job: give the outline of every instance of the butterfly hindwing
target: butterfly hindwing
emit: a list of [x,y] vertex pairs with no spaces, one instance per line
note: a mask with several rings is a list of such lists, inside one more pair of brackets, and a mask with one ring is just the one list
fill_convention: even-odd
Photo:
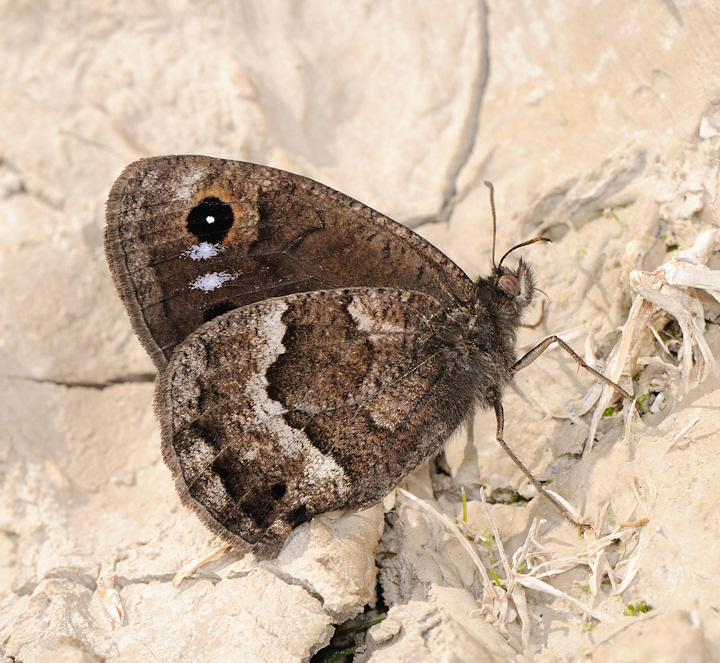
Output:
[[[180,495],[214,532],[242,547],[250,547],[263,554],[276,554],[293,526],[327,510],[364,506],[378,501],[408,472],[433,454],[463,419],[472,406],[472,376],[461,369],[461,354],[446,343],[450,328],[461,334],[460,326],[447,319],[443,304],[429,295],[393,289],[353,288],[296,294],[263,301],[235,310],[206,323],[179,346],[157,385],[156,408],[163,427],[163,455],[173,473]],[[435,332],[442,327],[445,340]]]
[[176,346],[203,323],[227,311],[262,300],[294,293],[346,287],[389,287],[423,292],[442,301],[471,302],[475,292],[472,282],[451,260],[412,231],[345,195],[307,178],[264,166],[201,156],[166,156],[140,160],[128,166],[111,189],[107,207],[106,253],[117,285],[137,333],[159,369],[163,368]]

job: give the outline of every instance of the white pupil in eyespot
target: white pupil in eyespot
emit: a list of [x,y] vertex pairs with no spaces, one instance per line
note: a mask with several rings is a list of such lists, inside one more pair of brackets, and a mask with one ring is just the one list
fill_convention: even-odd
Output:
[[215,221],[215,217],[210,215],[209,214],[206,218],[206,223],[209,224],[213,224]]

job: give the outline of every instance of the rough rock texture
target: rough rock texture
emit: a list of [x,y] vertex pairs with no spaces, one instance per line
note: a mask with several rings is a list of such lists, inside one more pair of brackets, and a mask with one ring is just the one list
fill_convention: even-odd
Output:
[[[335,627],[375,600],[377,567],[389,618],[371,629],[359,660],[720,661],[720,620],[717,615],[719,406],[717,381],[696,370],[686,392],[678,392],[677,343],[659,313],[646,323],[631,350],[635,392],[658,394],[650,413],[624,427],[629,407],[601,420],[592,452],[580,460],[592,417],[573,408],[592,381],[556,350],[523,371],[506,399],[506,438],[529,467],[592,521],[602,525],[583,539],[541,499],[524,505],[490,504],[489,509],[508,557],[522,549],[534,517],[547,519],[525,573],[539,561],[587,560],[542,579],[592,612],[535,588],[511,595],[500,618],[490,605],[474,560],[440,521],[400,496],[375,556],[383,525],[382,507],[355,514],[325,516],[295,530],[279,559],[268,563],[228,551],[173,586],[174,574],[218,545],[192,514],[181,507],[160,456],[158,431],[151,411],[153,366],[133,335],[106,268],[102,243],[105,195],[125,164],[145,154],[196,153],[261,162],[312,176],[418,229],[473,275],[489,271],[490,227],[485,178],[496,184],[500,250],[543,232],[555,241],[524,250],[551,302],[539,328],[522,332],[523,348],[560,331],[583,356],[607,358],[633,301],[631,270],[653,271],[718,223],[718,143],[720,139],[720,16],[713,2],[569,3],[558,0],[514,2],[295,2],[280,0],[231,3],[88,3],[59,0],[51,4],[3,2],[0,92],[0,499],[0,653],[17,661],[305,661],[328,642]],[[527,491],[521,474],[494,444],[494,417],[483,414],[449,445],[444,461],[451,477],[434,476],[435,504],[453,520],[461,514],[459,487],[469,491],[468,533],[479,536],[482,561],[509,587],[477,487],[486,484],[494,496]],[[693,290],[710,349],[717,354],[719,305],[711,296]],[[419,497],[433,499],[427,468],[408,484]],[[628,521],[615,546],[593,549],[618,523]],[[625,606],[645,601],[652,611],[628,617]],[[605,562],[617,570],[617,587],[610,584]],[[670,353],[646,331],[652,324]],[[656,363],[643,371],[642,356]]]

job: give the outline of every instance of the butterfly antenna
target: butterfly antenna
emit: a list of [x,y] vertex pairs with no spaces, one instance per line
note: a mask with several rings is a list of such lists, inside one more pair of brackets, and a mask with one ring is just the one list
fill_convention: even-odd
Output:
[[490,204],[491,208],[493,225],[491,258],[492,260],[493,270],[496,266],[495,261],[496,229],[496,212],[494,200],[494,187],[491,182],[486,180],[484,183],[488,188],[490,192]]
[[506,252],[501,259],[498,265],[498,269],[500,267],[507,256],[512,252],[519,248],[533,244],[537,242],[542,241],[553,242],[549,237],[540,236],[521,243],[513,247]]

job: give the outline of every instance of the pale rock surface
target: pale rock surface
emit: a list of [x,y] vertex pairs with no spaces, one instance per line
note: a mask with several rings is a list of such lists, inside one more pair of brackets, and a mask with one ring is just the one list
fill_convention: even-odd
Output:
[[[306,661],[329,641],[334,628],[375,600],[377,567],[389,618],[372,628],[357,660],[720,661],[720,622],[717,615],[718,521],[718,388],[711,379],[631,425],[626,439],[621,414],[602,419],[593,451],[579,463],[590,420],[572,409],[592,381],[556,350],[521,372],[505,400],[506,438],[525,462],[593,522],[608,507],[597,541],[621,521],[649,519],[623,535],[622,544],[583,558],[596,539],[582,539],[541,499],[524,506],[489,505],[508,558],[523,547],[533,517],[548,519],[538,538],[538,560],[585,560],[543,580],[594,612],[594,620],[560,597],[532,589],[516,590],[501,621],[493,618],[474,559],[441,521],[399,497],[375,559],[384,520],[381,506],[358,514],[324,516],[294,531],[279,559],[270,562],[233,552],[221,555],[172,588],[174,574],[218,543],[180,503],[159,454],[159,434],[151,411],[153,366],[135,338],[109,276],[103,253],[104,203],[110,186],[126,164],[142,155],[196,153],[266,163],[311,176],[417,228],[473,276],[490,270],[490,225],[485,178],[495,183],[499,218],[498,251],[543,232],[556,242],[523,250],[551,304],[540,328],[521,333],[525,351],[547,334],[561,332],[581,354],[607,356],[632,302],[630,271],[656,269],[672,255],[667,247],[689,248],[703,229],[718,226],[718,143],[720,139],[720,17],[713,2],[571,3],[555,0],[502,3],[265,1],[111,5],[60,1],[1,4],[0,151],[0,542],[0,653],[17,661]],[[434,476],[438,507],[453,520],[461,516],[460,485],[470,494],[468,526],[484,564],[508,585],[478,488],[526,494],[523,478],[494,442],[494,417],[481,413],[470,434],[461,432],[448,446],[445,462],[454,478]],[[702,295],[708,343],[717,355],[718,305]],[[671,361],[647,333],[632,354]],[[426,467],[408,485],[422,498],[433,498]],[[616,567],[622,592],[603,582],[602,559]],[[625,616],[626,605],[646,601],[654,610],[637,617]],[[645,370],[661,394],[669,389],[666,372]],[[652,384],[642,375],[635,393]]]
[[473,611],[474,599],[469,592],[459,591],[447,597],[450,609],[431,593],[424,602],[414,600],[392,606],[386,620],[369,631],[369,652],[360,653],[355,660],[359,663],[391,663],[397,661],[416,661],[420,663],[432,663],[439,660],[454,662],[473,661],[496,663],[516,659],[512,648],[480,617],[471,619],[466,611]]

